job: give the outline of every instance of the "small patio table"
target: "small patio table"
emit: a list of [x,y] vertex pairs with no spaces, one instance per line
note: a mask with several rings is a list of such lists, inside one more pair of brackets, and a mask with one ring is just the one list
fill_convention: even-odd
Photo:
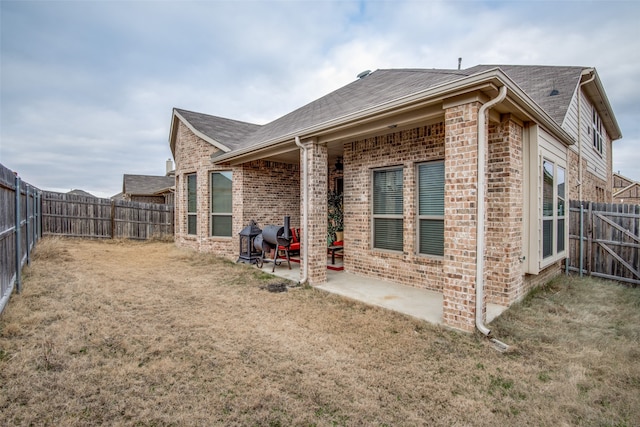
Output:
[[331,253],[331,264],[334,265],[335,263],[335,256],[336,252],[344,250],[342,245],[332,245],[328,247],[328,249]]

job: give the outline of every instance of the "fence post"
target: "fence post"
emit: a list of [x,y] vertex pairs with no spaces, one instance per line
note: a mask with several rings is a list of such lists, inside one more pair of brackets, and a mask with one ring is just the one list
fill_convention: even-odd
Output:
[[111,200],[111,239],[114,239],[115,237],[115,228],[116,224],[115,217],[115,200]]
[[29,185],[25,185],[25,222],[26,252],[26,257],[27,265],[30,265],[30,245],[31,241],[30,230],[29,221],[30,223],[29,212],[29,207],[30,203],[29,196],[30,198],[29,189]]
[[15,185],[16,189],[15,196],[15,239],[16,273],[16,278],[15,282],[16,288],[16,293],[20,295],[21,289],[21,260],[22,256],[21,239],[21,211],[20,207],[21,203],[21,180],[16,173],[15,180]]
[[580,208],[580,212],[579,243],[579,255],[580,259],[579,264],[579,277],[583,276],[584,257],[583,244],[583,235],[584,229],[583,225],[584,211],[584,206],[581,200]]

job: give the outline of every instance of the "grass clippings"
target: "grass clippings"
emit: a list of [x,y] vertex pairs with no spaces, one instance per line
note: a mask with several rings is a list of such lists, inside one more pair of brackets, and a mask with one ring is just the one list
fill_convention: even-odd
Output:
[[460,333],[307,287],[289,287],[287,292],[268,292],[269,286],[279,290],[283,280],[260,272],[254,268],[179,249],[172,244],[52,239],[40,241],[31,267],[25,270],[23,292],[14,296],[0,318],[0,425],[138,425],[142,426],[239,425],[277,426],[294,425],[573,426],[640,426],[640,289],[627,288],[608,282],[563,277],[537,290],[490,325],[498,338],[511,346],[502,354],[480,335]]

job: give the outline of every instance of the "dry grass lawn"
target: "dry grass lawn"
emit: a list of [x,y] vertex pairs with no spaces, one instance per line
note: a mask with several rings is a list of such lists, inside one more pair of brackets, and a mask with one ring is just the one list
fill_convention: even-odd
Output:
[[640,289],[630,289],[608,282],[562,278],[534,293],[491,325],[499,338],[511,345],[509,352],[499,353],[477,334],[460,333],[306,287],[275,294],[260,288],[269,283],[281,282],[250,267],[175,248],[174,244],[47,239],[40,242],[32,267],[26,269],[23,294],[14,295],[0,319],[0,425],[33,425],[70,426],[93,425],[187,426],[232,425],[282,426],[294,425],[573,426],[640,426]]

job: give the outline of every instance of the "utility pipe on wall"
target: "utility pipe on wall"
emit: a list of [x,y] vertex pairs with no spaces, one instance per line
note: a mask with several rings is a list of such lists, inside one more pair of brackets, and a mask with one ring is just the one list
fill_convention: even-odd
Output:
[[307,282],[308,278],[308,264],[309,260],[308,253],[308,186],[307,152],[308,148],[300,142],[300,138],[296,135],[295,140],[296,145],[302,150],[303,158],[302,164],[303,184],[303,233],[302,237],[303,253],[303,274],[300,283],[303,284]]
[[477,126],[478,132],[477,139],[478,149],[477,172],[477,229],[476,256],[476,328],[487,337],[491,331],[484,325],[483,315],[484,273],[484,255],[485,247],[484,242],[485,230],[485,177],[486,131],[486,114],[489,109],[506,98],[507,90],[506,85],[501,87],[498,95],[481,106],[478,113]]
[[582,164],[583,157],[582,150],[582,119],[581,115],[582,93],[582,86],[593,81],[596,77],[593,69],[584,70],[592,74],[591,78],[579,84],[578,91],[578,104],[577,108],[578,122],[578,148],[579,160],[578,164],[579,172],[578,176],[579,198],[581,205],[583,200],[582,193],[583,171]]

